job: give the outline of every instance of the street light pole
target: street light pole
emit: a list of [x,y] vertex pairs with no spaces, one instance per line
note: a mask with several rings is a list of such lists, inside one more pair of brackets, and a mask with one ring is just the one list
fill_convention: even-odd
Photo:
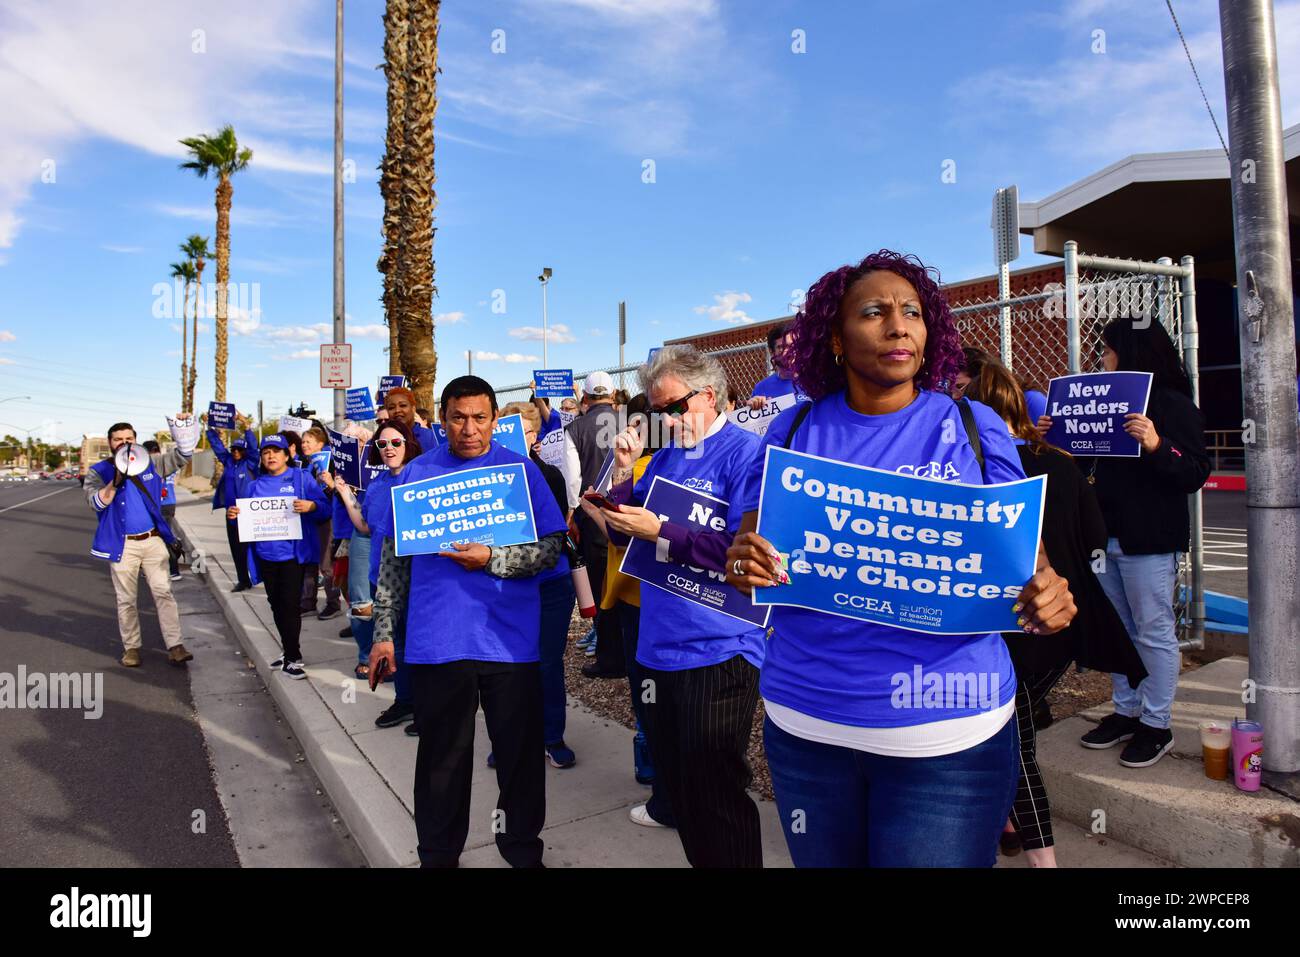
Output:
[[544,267],[538,278],[542,285],[543,299],[543,366],[549,369],[548,350],[549,335],[548,328],[547,303],[547,286],[553,274],[551,267]]
[[[344,292],[344,208],[342,175],[344,138],[343,123],[343,0],[336,0],[336,28],[334,97],[333,260],[333,343],[342,344],[346,342]],[[346,391],[337,387],[334,391],[334,426],[341,429],[346,411]]]
[[1267,781],[1281,773],[1299,788],[1300,754],[1300,609],[1297,605],[1298,568],[1295,544],[1300,536],[1300,500],[1295,477],[1299,453],[1296,423],[1295,337],[1288,225],[1287,188],[1282,136],[1275,30],[1272,0],[1219,0],[1229,140],[1229,169],[1233,210],[1245,424],[1254,431],[1254,441],[1246,443],[1249,569],[1249,675],[1256,693],[1246,699],[1247,716],[1261,723],[1270,738],[1263,760]]

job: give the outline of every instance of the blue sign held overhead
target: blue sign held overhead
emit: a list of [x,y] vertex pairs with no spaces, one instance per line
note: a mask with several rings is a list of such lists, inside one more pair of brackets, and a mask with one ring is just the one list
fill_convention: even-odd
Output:
[[1132,413],[1145,414],[1153,376],[1144,372],[1105,372],[1064,376],[1050,380],[1046,414],[1053,420],[1045,438],[1046,442],[1077,456],[1136,457],[1140,455],[1140,444],[1124,431],[1126,416]]
[[235,403],[214,402],[209,403],[207,422],[208,428],[227,429],[236,429],[236,418],[237,414]]
[[381,407],[384,402],[388,391],[393,388],[407,388],[407,378],[403,375],[386,375],[380,377],[379,384],[376,396],[376,401]]
[[1034,573],[1038,551],[1046,478],[1042,476],[1010,483],[972,486],[908,476],[767,446],[756,531],[779,551],[791,583],[754,589],[755,605],[787,605],[933,634],[977,634],[1019,630],[1012,608],[1021,589]]
[[357,422],[373,420],[376,416],[376,410],[371,398],[370,390],[364,386],[346,390],[346,400],[345,415],[347,419]]
[[550,370],[534,369],[533,374],[536,389],[535,393],[538,397],[547,398],[560,398],[573,397],[573,371],[569,369],[554,369]]
[[[689,601],[759,626],[766,625],[770,608],[756,606],[745,596],[725,582],[725,573],[657,560],[657,544],[634,537],[625,552],[620,571]],[[725,532],[727,527],[728,503],[712,496],[692,490],[672,481],[655,476],[644,506],[661,519],[689,529],[702,529]]]
[[653,347],[649,349],[646,362],[648,364],[653,362],[656,356],[661,350],[662,347]]
[[339,480],[357,490],[364,490],[373,478],[384,471],[384,467],[367,465],[365,460],[371,446],[368,442],[363,446],[357,438],[339,433],[332,430],[327,430],[330,447],[330,462],[334,473]]
[[313,477],[319,477],[322,473],[330,470],[332,455],[332,449],[324,449],[324,450],[311,454],[308,465],[308,470]]
[[533,509],[524,462],[504,465],[471,468],[392,488],[394,540],[397,555],[431,554],[450,550],[456,542],[469,542],[498,547],[535,542],[537,538]]

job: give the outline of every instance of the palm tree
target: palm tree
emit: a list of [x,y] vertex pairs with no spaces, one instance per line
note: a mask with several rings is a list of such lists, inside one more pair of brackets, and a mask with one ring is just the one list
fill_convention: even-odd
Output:
[[193,234],[180,246],[181,250],[193,264],[196,271],[194,329],[188,386],[188,404],[182,407],[186,411],[193,411],[197,372],[196,356],[198,332],[197,328],[200,312],[199,305],[202,301],[202,275],[206,265],[206,260],[211,257],[207,238],[198,234]]
[[230,177],[248,166],[253,156],[252,149],[240,149],[233,126],[227,125],[214,135],[200,135],[179,140],[190,152],[192,160],[179,165],[183,169],[193,170],[201,179],[214,172],[218,179],[215,195],[216,217],[216,298],[215,401],[226,401],[226,370],[228,354],[227,327],[227,306],[230,248],[229,221],[233,189]]
[[[190,406],[186,404],[187,383],[192,377],[186,362],[186,354],[188,346],[190,290],[197,277],[197,273],[193,262],[186,260],[179,263],[171,263],[171,278],[184,280],[184,300],[182,314],[182,325],[183,343],[181,353],[181,411],[190,411]],[[197,328],[194,335],[197,339]]]
[[409,44],[409,0],[387,0],[384,18],[384,70],[387,82],[387,120],[386,150],[381,162],[380,188],[384,203],[383,226],[383,247],[377,266],[383,277],[383,303],[385,320],[389,328],[389,374],[401,374],[398,314],[400,310],[398,264],[401,239],[401,222],[400,159],[404,142],[405,125],[407,52]]
[[398,169],[401,212],[398,257],[398,289],[402,300],[397,315],[401,370],[420,403],[431,407],[436,367],[432,307],[435,294],[433,250],[434,231],[433,216],[436,204],[434,160],[434,119],[437,107],[436,84],[440,0],[413,3],[409,8],[409,42],[407,48],[403,140]]

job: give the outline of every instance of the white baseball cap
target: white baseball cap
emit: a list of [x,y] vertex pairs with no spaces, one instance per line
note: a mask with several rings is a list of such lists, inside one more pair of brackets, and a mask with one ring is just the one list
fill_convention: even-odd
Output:
[[607,372],[601,371],[589,373],[585,378],[583,390],[586,395],[597,396],[611,396],[614,390],[611,376]]

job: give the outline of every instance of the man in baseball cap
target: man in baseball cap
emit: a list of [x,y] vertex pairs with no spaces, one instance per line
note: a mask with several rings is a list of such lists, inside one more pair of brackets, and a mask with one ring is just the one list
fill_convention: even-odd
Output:
[[612,399],[614,388],[611,376],[606,371],[597,371],[589,374],[585,377],[583,388],[584,396],[589,405],[593,400],[604,399]]

